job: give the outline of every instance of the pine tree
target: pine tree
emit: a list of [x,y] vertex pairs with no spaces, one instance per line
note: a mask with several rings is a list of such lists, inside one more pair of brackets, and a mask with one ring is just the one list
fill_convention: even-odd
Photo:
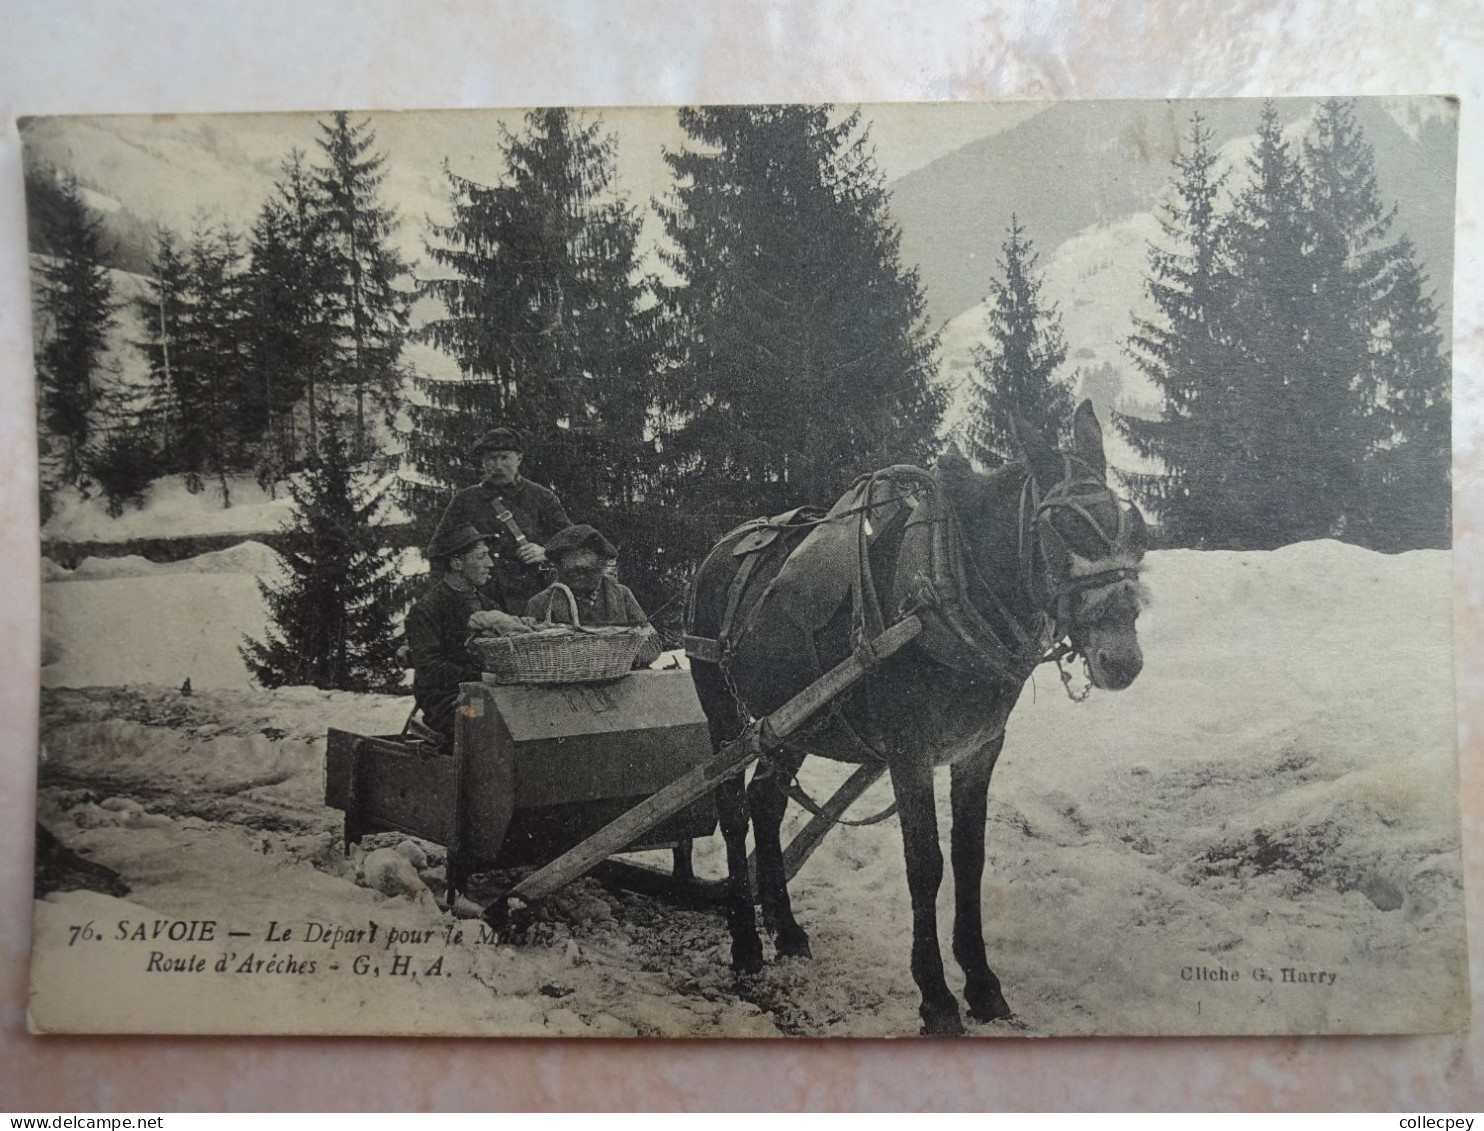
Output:
[[1013,213],[998,266],[1002,276],[990,280],[990,303],[986,323],[988,341],[974,346],[975,409],[968,436],[972,456],[993,467],[1012,459],[1016,450],[1012,420],[1017,415],[1039,436],[1056,436],[1064,432],[1073,412],[1070,388],[1056,378],[1067,352],[1056,305],[1044,306],[1041,300],[1042,282],[1036,271],[1038,256]]
[[1284,138],[1273,105],[1265,105],[1244,184],[1226,215],[1216,219],[1209,135],[1193,125],[1189,156],[1178,159],[1175,192],[1164,224],[1170,249],[1152,248],[1148,284],[1157,317],[1138,323],[1129,351],[1165,398],[1159,421],[1120,418],[1119,425],[1138,452],[1162,465],[1158,473],[1131,477],[1135,491],[1160,515],[1166,539],[1174,544],[1230,548],[1269,548],[1299,539],[1338,537],[1385,550],[1448,543],[1448,361],[1434,306],[1408,240],[1387,243],[1396,212],[1381,200],[1372,153],[1347,101],[1322,103],[1299,156]]
[[142,429],[119,428],[111,431],[89,456],[88,469],[92,477],[98,484],[107,503],[107,513],[114,518],[122,516],[126,503],[142,508],[149,485],[158,477],[160,465],[159,454],[148,432]]
[[1450,351],[1440,326],[1438,310],[1409,239],[1403,237],[1392,249],[1378,306],[1381,314],[1377,351],[1382,401],[1379,416],[1382,439],[1368,466],[1365,534],[1375,548],[1392,551],[1422,548],[1445,548],[1451,545],[1450,461],[1451,457]]
[[115,359],[105,366],[96,384],[90,444],[85,456],[85,466],[90,480],[99,487],[107,503],[107,513],[114,518],[121,516],[126,503],[142,508],[147,488],[164,470],[159,447],[157,391],[153,384],[141,385],[126,378],[122,361]]
[[250,376],[242,405],[245,431],[260,441],[259,479],[269,490],[301,455],[295,431],[295,411],[302,402],[308,414],[304,450],[312,454],[316,445],[320,388],[336,354],[335,332],[326,295],[334,293],[336,266],[329,253],[324,215],[297,149],[287,157],[273,195],[259,212],[250,237],[248,269],[245,288],[245,328]]
[[212,229],[198,224],[185,259],[186,275],[170,368],[180,420],[176,450],[189,490],[200,491],[204,474],[217,477],[224,507],[231,506],[229,474],[250,462],[237,409],[248,381],[244,332],[244,259],[239,235],[224,225]]
[[1333,537],[1341,527],[1348,490],[1328,478],[1333,461],[1326,445],[1343,446],[1329,376],[1320,369],[1313,331],[1320,319],[1314,228],[1303,167],[1284,135],[1274,105],[1264,104],[1255,146],[1247,164],[1249,179],[1235,199],[1223,233],[1227,253],[1231,362],[1225,373],[1231,393],[1231,434],[1222,436],[1225,548],[1268,549],[1298,540]]
[[70,200],[79,195],[75,179],[62,174],[50,164],[28,164],[24,168],[24,188],[28,246],[32,254],[58,256],[65,241],[64,234],[69,222],[68,217],[75,213],[75,203]]
[[116,324],[112,282],[104,260],[104,239],[101,220],[87,207],[75,178],[66,179],[51,199],[56,211],[49,224],[51,253],[42,261],[37,301],[39,347],[36,354],[41,428],[59,447],[61,472],[66,479],[77,479],[83,472],[98,379],[106,350],[108,331]]
[[935,338],[924,329],[924,301],[917,273],[900,262],[900,233],[889,214],[889,197],[858,110],[833,123],[831,106],[788,106],[684,108],[678,118],[691,144],[666,156],[676,184],[659,210],[671,247],[665,258],[678,281],[659,287],[667,321],[670,364],[664,383],[666,496],[697,528],[692,542],[702,545],[731,522],[803,503],[829,505],[857,474],[888,463],[925,461],[932,453],[944,398],[931,382]]
[[1136,366],[1159,390],[1163,401],[1160,419],[1148,420],[1126,415],[1115,416],[1116,425],[1138,454],[1159,464],[1160,472],[1126,476],[1132,491],[1159,520],[1164,541],[1176,546],[1206,546],[1222,541],[1226,501],[1224,452],[1233,433],[1230,350],[1222,325],[1225,299],[1218,197],[1225,176],[1211,147],[1212,133],[1198,112],[1193,115],[1185,149],[1174,160],[1176,177],[1159,216],[1164,239],[1149,248],[1145,288],[1155,307],[1154,317],[1139,318],[1125,348]]
[[172,355],[178,348],[182,308],[188,284],[188,269],[173,232],[163,226],[157,233],[154,254],[149,264],[146,291],[136,302],[137,317],[145,333],[144,340],[134,343],[144,356],[148,367],[152,411],[149,420],[150,429],[158,436],[158,450],[162,471],[174,469],[179,458],[177,447],[182,426],[178,382],[172,371]]
[[426,293],[440,302],[446,315],[428,322],[425,335],[459,362],[461,378],[418,381],[428,403],[411,407],[414,429],[408,440],[409,463],[421,481],[412,488],[411,509],[420,513],[437,508],[452,489],[468,484],[468,451],[478,436],[496,423],[518,427],[531,435],[542,477],[560,485],[564,498],[579,511],[632,504],[641,491],[642,470],[654,461],[646,438],[655,366],[655,318],[637,247],[641,218],[612,188],[616,138],[562,108],[529,112],[522,135],[504,134],[501,150],[507,174],[498,186],[482,186],[447,169],[454,216],[448,225],[433,225],[428,251],[449,274],[426,284]]
[[340,380],[353,388],[355,403],[355,451],[360,458],[367,452],[367,401],[390,421],[399,405],[402,374],[398,363],[407,332],[412,296],[398,285],[409,270],[400,253],[389,242],[400,225],[394,209],[381,206],[379,190],[384,178],[385,155],[371,152],[376,140],[368,120],[352,125],[347,112],[335,112],[330,123],[321,123],[319,145],[326,164],[316,168],[314,177],[329,253],[335,265],[335,285],[328,295],[340,333]]
[[1368,504],[1364,470],[1385,441],[1387,428],[1381,408],[1382,376],[1377,370],[1376,336],[1387,267],[1393,250],[1387,239],[1396,211],[1383,207],[1375,177],[1373,153],[1355,121],[1351,102],[1331,99],[1321,104],[1303,148],[1313,238],[1312,273],[1314,293],[1323,299],[1313,307],[1306,386],[1308,418],[1317,424],[1307,442],[1324,493],[1318,498],[1334,532],[1352,540],[1368,540],[1363,531]]
[[318,453],[302,476],[290,479],[287,487],[295,505],[283,555],[286,572],[282,581],[259,580],[258,586],[272,619],[262,642],[247,637],[239,652],[261,686],[311,685],[328,690],[393,690],[401,683],[402,671],[397,655],[396,623],[406,605],[406,589],[382,544],[377,524],[386,503],[387,488],[374,488],[352,468],[337,415],[328,411],[323,417]]

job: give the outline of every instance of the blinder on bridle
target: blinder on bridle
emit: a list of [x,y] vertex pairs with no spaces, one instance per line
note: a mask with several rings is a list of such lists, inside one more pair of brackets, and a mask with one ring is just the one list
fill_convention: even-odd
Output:
[[[1064,477],[1040,497],[1033,476],[1028,476],[1022,495],[1022,561],[1032,603],[1055,617],[1057,638],[1071,628],[1076,601],[1086,592],[1120,582],[1137,580],[1140,571],[1133,565],[1116,565],[1096,572],[1072,576],[1071,565],[1074,552],[1053,518],[1058,511],[1070,512],[1093,535],[1099,548],[1096,556],[1084,554],[1077,556],[1113,559],[1120,553],[1129,532],[1127,513],[1109,486],[1081,460],[1063,453]],[[1112,508],[1115,523],[1111,531],[1093,512],[1102,504]],[[1035,560],[1038,550],[1043,569],[1037,569]]]

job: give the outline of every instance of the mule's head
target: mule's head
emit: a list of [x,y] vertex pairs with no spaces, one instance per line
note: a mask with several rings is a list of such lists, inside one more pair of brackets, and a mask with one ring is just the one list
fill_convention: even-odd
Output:
[[1015,434],[1038,501],[1031,524],[1036,552],[1033,567],[1041,573],[1032,583],[1041,590],[1047,610],[1054,615],[1058,630],[1086,660],[1090,680],[1099,688],[1118,691],[1132,684],[1144,664],[1135,626],[1147,595],[1138,577],[1147,543],[1147,529],[1138,507],[1122,505],[1107,484],[1102,432],[1089,401],[1083,401],[1073,417],[1073,451],[1063,454],[1018,422]]

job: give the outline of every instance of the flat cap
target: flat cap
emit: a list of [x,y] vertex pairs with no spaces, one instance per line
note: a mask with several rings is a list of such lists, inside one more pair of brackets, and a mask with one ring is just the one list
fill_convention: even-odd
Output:
[[523,452],[525,446],[523,434],[518,430],[510,427],[498,427],[486,433],[477,441],[472,450],[472,454],[475,459],[480,459],[486,454],[498,451],[506,451]]
[[594,527],[584,524],[577,524],[566,527],[547,540],[544,548],[549,558],[555,558],[564,553],[580,550],[590,550],[603,558],[615,558],[619,555],[616,547]]

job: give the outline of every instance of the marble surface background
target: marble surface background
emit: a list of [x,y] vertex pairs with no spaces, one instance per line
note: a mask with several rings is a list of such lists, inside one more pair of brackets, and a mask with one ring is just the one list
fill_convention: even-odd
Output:
[[1446,93],[1462,97],[1455,318],[1456,657],[1469,917],[1475,1001],[1484,982],[1480,948],[1484,774],[1478,759],[1484,727],[1484,495],[1484,343],[1481,217],[1484,212],[1484,6],[1466,3],[1145,0],[1048,0],[1020,5],[855,0],[841,3],[531,2],[260,2],[249,6],[158,0],[113,6],[97,0],[6,0],[0,20],[0,573],[0,906],[0,1109],[43,1111],[590,1108],[1371,1109],[1431,1111],[1484,1108],[1484,1038],[1478,1033],[1426,1038],[705,1043],[31,1038],[25,1034],[38,635],[34,434],[21,177],[15,118],[29,114],[479,106],[669,104],[694,101],[1120,98]]

